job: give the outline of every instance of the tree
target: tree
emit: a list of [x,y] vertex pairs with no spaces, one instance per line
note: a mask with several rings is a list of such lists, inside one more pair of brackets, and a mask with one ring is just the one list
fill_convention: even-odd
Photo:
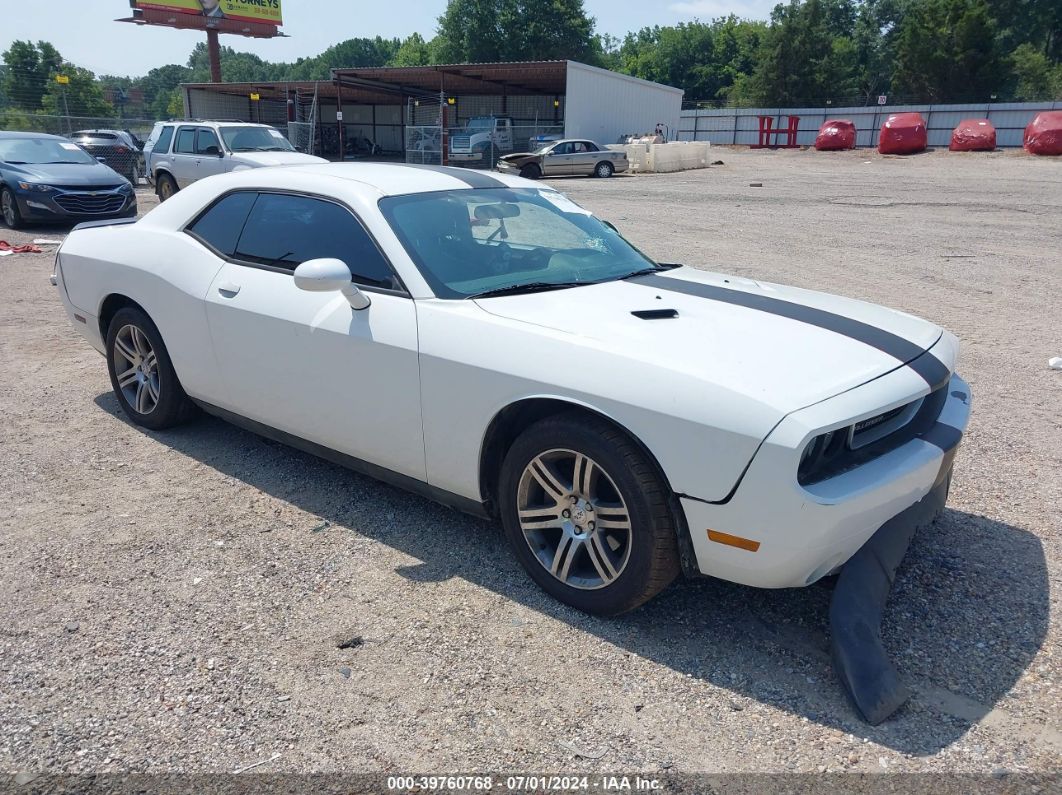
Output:
[[811,103],[820,104],[833,97],[842,98],[853,95],[857,89],[855,48],[845,34],[852,25],[849,14],[842,14],[831,0],[792,0],[788,6],[778,5],[772,13],[771,23],[758,53],[756,69],[744,88],[755,101],[768,105],[793,106]]
[[441,63],[568,59],[587,61],[594,58],[596,52],[593,37],[594,20],[586,15],[582,0],[449,0],[446,11],[439,19],[438,38],[438,57]]
[[69,84],[60,84],[55,81],[53,75],[42,97],[41,110],[47,115],[82,117],[112,118],[116,115],[114,107],[104,98],[103,89],[91,71],[64,62],[59,69],[69,80]]
[[41,41],[35,45],[28,41],[15,41],[3,55],[3,60],[6,66],[4,78],[4,94],[15,107],[32,112],[40,109],[42,99],[52,76],[58,71],[63,59],[54,46],[47,42]]
[[947,101],[987,101],[1002,88],[1006,80],[1006,71],[997,44],[995,23],[984,0],[922,0],[909,5],[899,24],[896,41],[892,89],[916,101],[936,102]]
[[437,48],[435,40],[428,42],[418,33],[414,33],[403,41],[391,61],[391,65],[400,66],[422,66],[434,63],[434,58]]
[[[192,70],[188,67],[175,64],[171,64],[153,69],[136,83],[144,95],[145,112],[154,118],[166,118],[175,116],[169,112],[171,96],[180,84],[192,81]],[[183,114],[183,102],[182,109],[175,115],[179,116]]]
[[1009,58],[1015,82],[1013,97],[1019,101],[1038,101],[1062,99],[1062,65],[1053,62],[1041,51],[1032,44],[1026,43],[1016,48]]

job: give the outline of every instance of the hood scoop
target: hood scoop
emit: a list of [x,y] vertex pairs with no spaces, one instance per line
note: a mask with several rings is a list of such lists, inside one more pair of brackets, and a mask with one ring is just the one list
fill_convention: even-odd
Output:
[[632,315],[644,320],[657,320],[678,318],[678,311],[674,309],[653,309],[651,310],[638,310],[630,312]]

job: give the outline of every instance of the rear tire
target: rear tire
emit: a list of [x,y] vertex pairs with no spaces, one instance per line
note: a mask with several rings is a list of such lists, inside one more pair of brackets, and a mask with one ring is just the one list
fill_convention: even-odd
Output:
[[610,162],[602,161],[595,166],[594,173],[595,176],[601,178],[608,178],[612,176],[614,172],[614,168]]
[[167,173],[163,173],[157,177],[157,187],[156,192],[158,196],[160,203],[165,201],[170,198],[178,191],[178,187],[173,177]]
[[134,424],[156,430],[165,429],[184,422],[194,414],[195,408],[181,386],[157,327],[143,311],[134,307],[125,307],[115,314],[109,325],[106,341],[108,371],[115,395],[124,412]]
[[12,191],[5,186],[0,191],[0,212],[6,225],[13,230],[20,229],[24,224],[17,201]]
[[668,487],[635,443],[609,423],[578,411],[546,418],[525,430],[511,446],[500,471],[498,499],[504,530],[518,560],[541,587],[563,603],[592,614],[610,616],[633,610],[657,594],[675,579],[680,570],[675,520],[670,507]]
[[520,176],[526,179],[535,180],[539,179],[541,176],[541,170],[536,164],[529,164],[522,167],[519,173]]

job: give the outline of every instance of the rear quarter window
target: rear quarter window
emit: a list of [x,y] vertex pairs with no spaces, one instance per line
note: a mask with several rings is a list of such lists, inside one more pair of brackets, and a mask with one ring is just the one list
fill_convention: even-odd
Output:
[[243,191],[229,194],[218,200],[187,227],[186,231],[223,256],[230,257],[234,254],[238,240],[243,229],[248,215],[258,195],[256,191]]
[[174,130],[173,126],[167,126],[162,128],[161,132],[157,140],[154,144],[151,151],[164,154],[169,152],[170,145],[173,138]]

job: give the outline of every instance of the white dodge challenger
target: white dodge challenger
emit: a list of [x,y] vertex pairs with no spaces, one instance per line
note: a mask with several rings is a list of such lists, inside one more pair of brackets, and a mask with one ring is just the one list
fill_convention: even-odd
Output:
[[510,176],[436,167],[374,164],[335,164],[252,170],[200,180],[136,222],[103,222],[78,226],[60,249],[53,278],[74,327],[105,357],[117,400],[132,422],[156,431],[188,419],[197,408],[463,510],[499,519],[518,559],[538,585],[566,604],[607,616],[640,606],[684,571],[766,588],[806,586],[841,569],[831,617],[837,667],[867,719],[876,720],[895,709],[904,694],[877,641],[880,611],[912,532],[944,506],[953,458],[969,416],[970,394],[955,370],[955,337],[923,319],[859,301],[652,261],[606,223],[549,187]]

